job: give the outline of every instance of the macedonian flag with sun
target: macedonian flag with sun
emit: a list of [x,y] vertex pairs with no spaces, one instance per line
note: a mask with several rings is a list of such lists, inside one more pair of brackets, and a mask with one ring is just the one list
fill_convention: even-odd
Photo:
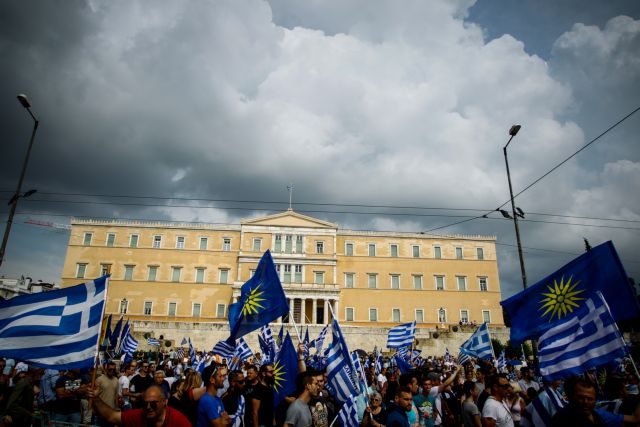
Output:
[[601,292],[609,306],[615,320],[623,320],[640,316],[640,309],[621,262],[615,250],[613,243],[609,241],[592,248],[533,285],[501,302],[505,315],[505,323],[511,328],[510,337],[512,345],[518,345],[528,339],[536,339],[549,329],[573,317],[577,309],[597,291]]
[[562,276],[559,281],[555,279],[552,285],[547,285],[547,292],[541,292],[542,299],[540,301],[540,311],[543,311],[541,317],[551,322],[555,319],[559,320],[575,311],[586,298],[581,296],[585,291],[579,288],[580,281],[576,281],[572,283],[572,276],[567,280]]

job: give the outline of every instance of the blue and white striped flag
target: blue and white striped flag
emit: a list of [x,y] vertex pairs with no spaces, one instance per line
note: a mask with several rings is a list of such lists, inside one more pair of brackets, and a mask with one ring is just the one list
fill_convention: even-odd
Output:
[[178,359],[182,359],[184,356],[184,348],[180,347],[179,347],[176,352],[176,358]]
[[14,297],[8,300],[0,301],[0,357],[22,360],[32,366],[60,370],[92,367],[95,362],[104,310],[104,303],[108,278],[105,276],[90,282],[53,291]]
[[447,363],[451,363],[451,355],[447,347],[446,349],[444,358],[444,362]]
[[263,360],[265,361],[272,362],[278,352],[278,346],[275,339],[274,340],[273,335],[269,325],[268,324],[263,326],[260,330],[260,336],[266,347],[263,351],[264,355]]
[[243,424],[243,420],[245,412],[245,399],[243,395],[240,395],[239,397],[237,410],[235,414],[231,416],[231,426],[234,427],[239,427]]
[[158,339],[154,338],[147,338],[147,344],[151,346],[160,346],[160,343]]
[[122,344],[124,339],[127,335],[129,332],[130,327],[128,319],[123,327],[121,335],[119,339],[115,350],[115,354],[119,354],[122,353]]
[[189,355],[191,363],[192,366],[196,366],[198,363],[197,355],[195,351],[191,341],[189,337],[188,341],[189,347]]
[[229,370],[236,370],[241,369],[243,361],[248,358],[254,355],[253,351],[249,347],[246,341],[242,337],[237,340],[237,344],[231,361],[229,365]]
[[507,369],[507,363],[505,355],[505,351],[503,350],[500,354],[497,361],[497,368],[499,373],[505,373]]
[[382,354],[380,353],[378,353],[375,360],[375,373],[376,375],[381,373],[383,367],[383,363]]
[[406,359],[408,354],[409,354],[410,347],[401,347],[396,350],[396,354],[400,357],[404,359]]
[[485,322],[474,332],[468,340],[464,342],[460,348],[463,351],[468,355],[481,359],[488,359],[494,357],[493,349],[487,323]]
[[458,359],[458,363],[459,365],[463,365],[470,361],[471,361],[471,356],[468,355],[462,351],[459,354]]
[[359,424],[357,413],[356,396],[348,396],[348,399],[342,407],[337,416],[339,421],[343,427],[347,427],[358,426]]
[[325,339],[329,325],[326,325],[321,331],[319,335],[314,341],[316,352],[316,353],[320,353],[322,350]]
[[416,321],[410,323],[404,324],[394,327],[389,330],[387,344],[387,348],[396,348],[408,346],[412,345],[414,341],[416,325]]
[[540,372],[545,380],[551,381],[573,375],[578,375],[591,368],[603,365],[619,357],[624,357],[627,353],[626,346],[606,303],[600,292],[596,292],[594,296],[586,301],[575,313],[572,317],[548,330],[540,338],[538,344],[539,348],[538,352]]
[[328,356],[327,376],[328,380],[328,384],[333,392],[336,399],[343,403],[347,402],[350,395],[359,395],[359,389],[356,372],[347,346],[338,323],[334,318],[333,322],[332,333],[333,341]]
[[567,403],[558,391],[551,387],[545,387],[532,402],[528,404],[522,416],[521,423],[521,427],[542,427],[551,426],[551,419],[559,410],[565,407]]
[[212,352],[213,354],[217,354],[224,358],[228,359],[232,358],[234,354],[236,349],[234,345],[228,342],[223,340],[214,345]]
[[127,335],[123,338],[121,346],[121,349],[122,353],[131,356],[138,346],[138,341],[133,338],[130,332],[130,330],[127,330]]

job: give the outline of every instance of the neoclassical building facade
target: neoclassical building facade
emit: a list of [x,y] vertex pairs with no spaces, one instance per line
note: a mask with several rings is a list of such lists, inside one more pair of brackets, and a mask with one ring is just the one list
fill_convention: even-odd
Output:
[[335,224],[288,210],[278,214],[242,221],[236,225],[223,225],[138,221],[74,219],[63,271],[62,286],[68,286],[111,273],[105,313],[125,316],[136,323],[138,332],[146,331],[169,340],[179,340],[188,333],[196,336],[203,331],[198,341],[205,347],[223,337],[228,331],[228,305],[238,300],[241,285],[250,278],[265,250],[270,249],[290,306],[290,314],[276,321],[318,329],[336,316],[342,325],[359,334],[383,333],[388,327],[415,320],[423,338],[437,330],[446,330],[454,324],[488,321],[494,327],[504,327],[500,304],[501,297],[494,237],[346,230]]

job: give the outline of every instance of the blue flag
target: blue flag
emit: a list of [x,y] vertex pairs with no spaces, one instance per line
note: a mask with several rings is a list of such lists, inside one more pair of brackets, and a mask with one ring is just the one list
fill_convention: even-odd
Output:
[[515,346],[530,338],[537,338],[550,328],[562,322],[579,308],[599,290],[611,307],[611,313],[616,321],[640,316],[640,308],[631,288],[626,274],[612,243],[608,241],[579,256],[558,270],[527,289],[501,302],[511,321],[511,343]]
[[118,341],[120,337],[122,325],[123,325],[123,317],[121,317],[116,324],[112,333],[109,339],[109,346],[112,350],[117,348]]
[[109,279],[105,276],[91,282],[52,291],[19,296],[0,302],[0,357],[22,360],[32,366],[60,370],[67,370],[77,368],[88,368],[94,366],[102,322],[107,283]]
[[393,357],[396,365],[402,374],[404,374],[410,372],[413,368],[410,364],[397,354],[396,353]]
[[122,346],[123,341],[129,332],[130,327],[128,319],[122,329],[119,340],[118,339],[117,345],[115,349],[115,353],[118,354],[121,352]]
[[274,407],[277,407],[280,402],[287,396],[295,391],[296,387],[296,378],[298,374],[298,359],[297,354],[290,336],[287,332],[278,354],[275,359],[274,366],[274,382],[273,386],[274,392]]
[[398,348],[412,345],[414,341],[415,332],[416,326],[416,321],[410,323],[404,324],[391,328],[388,333],[387,348]]
[[108,319],[107,317],[106,325],[104,328],[102,341],[100,342],[101,350],[102,351],[103,350],[109,345],[112,333],[111,330],[112,314],[109,314]]
[[239,302],[229,305],[230,339],[236,339],[269,323],[289,313],[289,306],[269,250],[267,250],[261,259],[254,274],[241,288],[241,294]]
[[347,345],[341,332],[338,322],[334,319],[332,325],[332,343],[327,358],[328,365],[326,370],[327,376],[327,384],[333,391],[334,397],[342,403],[345,403],[351,395],[359,394],[360,391],[357,376]]
[[130,329],[127,329],[126,334],[123,338],[122,340],[121,349],[122,353],[127,354],[125,355],[131,356],[138,346],[138,342],[134,339],[129,330]]

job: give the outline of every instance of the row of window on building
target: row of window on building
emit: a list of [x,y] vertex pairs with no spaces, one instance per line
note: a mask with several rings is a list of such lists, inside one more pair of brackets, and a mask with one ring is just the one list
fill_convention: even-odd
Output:
[[[298,254],[304,253],[304,235],[288,235],[274,234],[272,249],[273,253]],[[356,256],[356,242],[345,242],[344,255],[349,256]],[[378,256],[379,245],[375,243],[367,243],[367,256],[373,257]],[[151,248],[163,248],[163,235],[153,235],[151,244]],[[253,252],[263,252],[263,238],[253,238],[252,245]],[[388,255],[392,257],[400,257],[399,244],[390,243]],[[105,245],[110,248],[116,246],[116,233],[107,233]],[[185,249],[186,236],[176,236],[174,249]],[[315,240],[315,254],[325,254],[325,242],[321,240]],[[140,236],[132,233],[129,237],[129,247],[134,248],[139,247]],[[231,251],[231,237],[222,237],[221,251]],[[209,250],[209,237],[199,237],[199,250]],[[421,258],[421,245],[411,245],[411,258]],[[443,259],[442,247],[435,244],[432,248],[434,259]],[[83,245],[88,246],[92,245],[93,233],[87,232],[84,235]],[[455,246],[455,259],[465,259],[463,247]],[[484,248],[477,246],[475,255],[477,260],[484,260]]]
[[[389,319],[381,319],[379,316],[379,308],[372,307],[368,309],[368,321],[373,322],[386,321],[395,322],[399,322],[415,320],[418,323],[425,323],[425,309],[414,309],[414,319],[403,318],[401,309],[392,307]],[[451,319],[451,321],[458,322],[464,324],[471,323],[470,314],[470,310],[466,309],[459,309],[459,319]],[[437,323],[445,324],[449,322],[448,310],[442,307],[436,310]],[[348,322],[352,322],[356,321],[356,311],[354,307],[346,307],[344,314],[344,321]],[[142,315],[163,315],[154,312],[154,305],[152,301],[144,301]],[[215,318],[226,319],[226,304],[218,303],[216,306]],[[192,302],[191,317],[202,317],[202,304],[197,302]],[[123,315],[136,313],[129,313],[129,301],[123,298],[119,305],[119,313]],[[177,302],[169,302],[167,306],[166,316],[175,317],[177,312]],[[491,314],[490,310],[481,310],[482,322],[491,323]]]
[[[281,281],[286,284],[293,283],[303,283],[303,265],[280,264],[276,265]],[[422,274],[411,274],[411,286],[401,285],[403,274],[389,274],[389,289],[409,289],[420,290],[425,289]],[[366,287],[370,289],[384,288],[379,283],[379,273],[366,273],[367,280]],[[356,273],[344,273],[344,288],[362,288],[358,284]],[[433,290],[447,290],[445,275],[433,275]],[[230,282],[230,269],[220,267],[217,271],[218,279],[217,283],[226,284]],[[458,291],[468,291],[468,276],[456,275],[455,280]],[[122,280],[130,281],[134,280],[135,265],[124,265]],[[183,267],[179,266],[171,266],[171,282],[181,282]],[[194,277],[194,283],[205,283],[206,267],[196,267]],[[149,265],[147,273],[147,281],[157,282],[159,266],[155,265]],[[86,278],[88,263],[77,263],[76,278],[82,279]],[[314,271],[314,285],[325,285],[325,271]],[[477,276],[477,290],[488,291],[488,279],[484,276]],[[100,276],[112,273],[112,264],[101,264]],[[255,270],[250,270],[250,277]]]

